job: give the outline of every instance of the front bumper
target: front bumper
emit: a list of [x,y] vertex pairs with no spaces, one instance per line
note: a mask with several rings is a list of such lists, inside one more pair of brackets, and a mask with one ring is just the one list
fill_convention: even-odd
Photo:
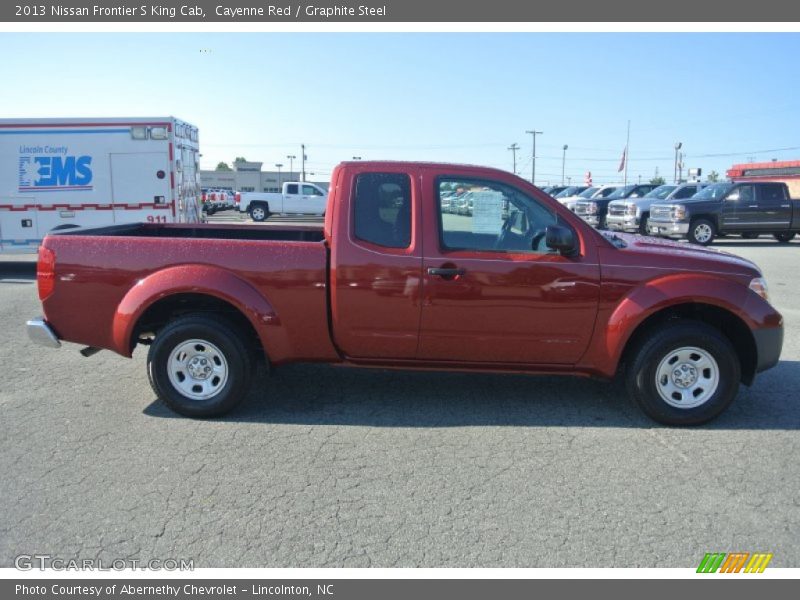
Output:
[[600,220],[597,215],[587,215],[579,214],[580,218],[586,222],[589,225],[595,228],[599,226]]
[[758,329],[752,331],[755,342],[757,356],[756,373],[764,371],[773,367],[778,363],[782,349],[784,333],[784,329],[781,325],[780,327]]
[[689,222],[659,221],[651,221],[648,222],[648,232],[650,235],[674,238],[682,238],[687,236],[689,229]]
[[639,218],[633,215],[608,215],[606,218],[607,229],[614,231],[633,232],[638,232],[640,223]]
[[26,326],[28,335],[31,340],[37,344],[45,347],[54,348],[60,348],[61,343],[52,329],[42,317],[27,321]]

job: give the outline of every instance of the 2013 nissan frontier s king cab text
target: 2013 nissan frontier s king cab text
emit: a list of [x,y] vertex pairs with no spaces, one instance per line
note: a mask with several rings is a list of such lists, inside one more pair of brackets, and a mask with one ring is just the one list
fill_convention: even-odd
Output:
[[[83,344],[86,356],[102,348],[130,357],[137,344],[149,345],[148,376],[157,396],[182,415],[204,417],[226,414],[244,398],[260,358],[273,367],[292,362],[311,361],[374,367],[568,374],[606,378],[623,375],[630,394],[649,417],[669,425],[701,424],[720,414],[736,396],[740,382],[751,385],[756,374],[777,364],[783,340],[783,317],[769,304],[765,280],[756,265],[736,256],[688,244],[630,235],[601,234],[530,183],[501,170],[445,164],[359,161],[339,164],[333,171],[324,228],[166,224],[139,224],[53,233],[45,237],[39,253],[38,286],[45,317],[27,322],[31,338],[53,348],[66,341]],[[533,385],[531,410],[536,410]]]

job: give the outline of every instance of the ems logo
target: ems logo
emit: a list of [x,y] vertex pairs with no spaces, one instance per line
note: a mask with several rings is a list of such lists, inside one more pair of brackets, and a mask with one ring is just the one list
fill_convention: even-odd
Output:
[[19,159],[19,184],[18,188],[20,192],[75,191],[92,189],[91,183],[93,176],[91,168],[92,156],[43,156],[21,155]]

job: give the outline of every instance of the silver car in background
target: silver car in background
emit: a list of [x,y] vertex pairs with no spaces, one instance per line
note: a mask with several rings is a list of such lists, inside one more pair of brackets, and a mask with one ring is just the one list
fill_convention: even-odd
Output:
[[643,234],[647,235],[647,222],[649,218],[651,205],[665,201],[685,199],[693,196],[709,184],[698,182],[689,182],[677,185],[662,185],[654,189],[643,197],[614,200],[609,203],[606,225],[609,230]]

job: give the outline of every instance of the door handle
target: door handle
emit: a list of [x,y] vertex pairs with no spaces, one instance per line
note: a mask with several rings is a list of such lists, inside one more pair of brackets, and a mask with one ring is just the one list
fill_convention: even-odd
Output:
[[781,204],[781,208],[791,208],[791,204],[783,204],[782,206]]
[[748,205],[749,208],[758,208],[758,205]]
[[427,269],[427,273],[432,276],[449,277],[456,277],[461,276],[465,274],[465,269],[453,268],[435,268],[431,267]]

